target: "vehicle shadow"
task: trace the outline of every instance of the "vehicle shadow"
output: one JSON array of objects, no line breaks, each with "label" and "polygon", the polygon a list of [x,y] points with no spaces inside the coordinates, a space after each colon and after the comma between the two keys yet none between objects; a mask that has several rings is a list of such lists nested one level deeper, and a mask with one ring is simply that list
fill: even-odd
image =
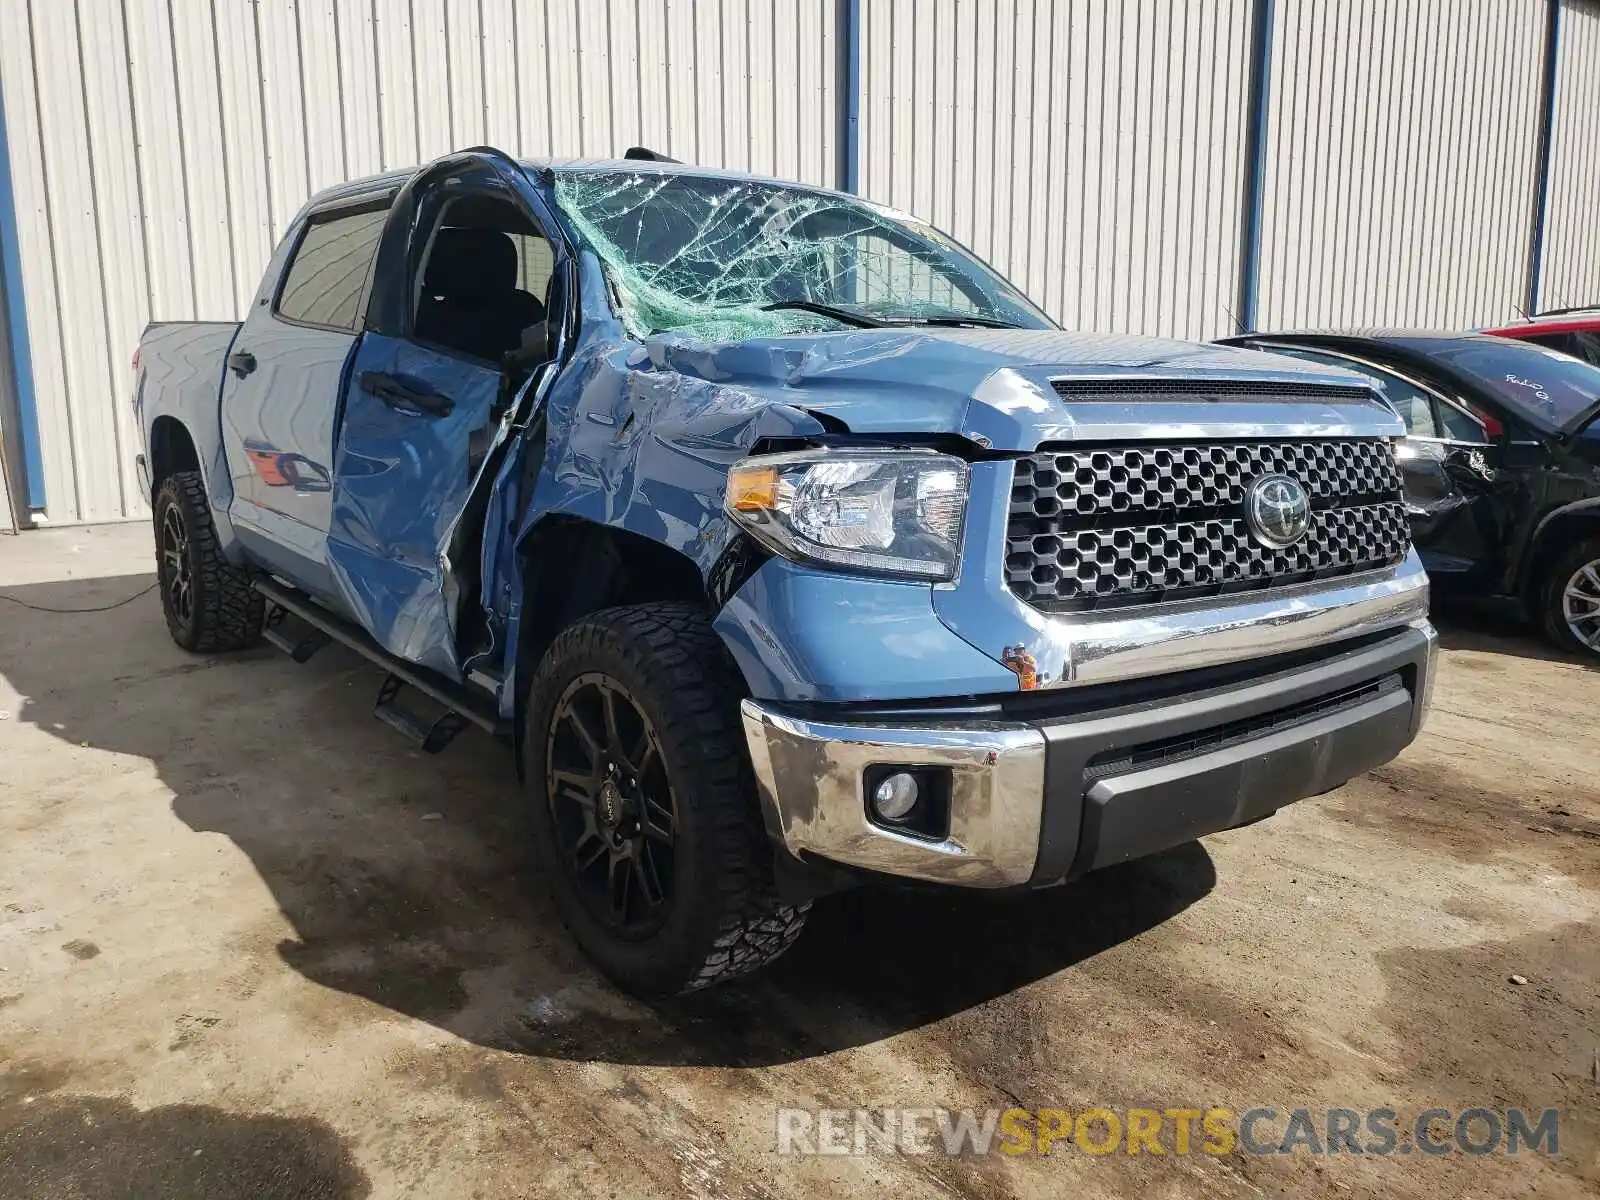
[{"label": "vehicle shadow", "polygon": [[[1198,842],[1047,892],[1004,899],[867,889],[820,901],[800,945],[762,976],[706,994],[647,1006],[605,984],[576,949],[537,886],[518,816],[520,797],[509,750],[473,729],[437,757],[419,753],[369,714],[381,675],[353,653],[332,646],[301,667],[268,648],[212,658],[185,655],[170,642],[154,595],[108,612],[67,617],[13,608],[0,621],[0,674],[24,698],[10,718],[35,728],[10,732],[146,758],[172,793],[171,810],[191,831],[222,833],[247,856],[295,933],[281,941],[279,916],[219,911],[214,919],[272,930],[265,942],[236,938],[243,954],[260,947],[315,983],[435,1025],[480,1046],[576,1061],[743,1066],[793,1061],[875,1041],[943,1019],[1071,967],[1180,913],[1216,884],[1212,860]],[[143,576],[2,588],[5,594],[38,605],[85,609],[132,593],[151,579]]]},{"label": "vehicle shadow", "polygon": [[1586,655],[1566,651],[1553,645],[1536,625],[1508,614],[1460,602],[1435,601],[1431,616],[1440,634],[1440,647],[1449,650],[1465,650],[1514,656],[1529,659],[1595,669],[1600,668],[1600,656]]}]

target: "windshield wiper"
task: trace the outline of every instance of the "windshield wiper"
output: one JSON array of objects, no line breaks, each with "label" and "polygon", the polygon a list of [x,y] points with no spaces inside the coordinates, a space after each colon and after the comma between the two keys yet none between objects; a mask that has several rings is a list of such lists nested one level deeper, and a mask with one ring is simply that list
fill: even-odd
[{"label": "windshield wiper", "polygon": [[992,318],[956,313],[928,315],[916,313],[899,314],[889,313],[876,313],[870,316],[860,312],[821,302],[797,298],[772,302],[761,306],[763,311],[793,309],[820,314],[860,328],[878,328],[909,325],[952,327],[971,326],[984,328],[1005,329],[1021,328],[1016,324]]},{"label": "windshield wiper", "polygon": [[856,312],[824,303],[802,299],[790,299],[775,301],[761,306],[761,311],[797,310],[809,312],[828,317],[859,328],[882,328],[884,323]]}]

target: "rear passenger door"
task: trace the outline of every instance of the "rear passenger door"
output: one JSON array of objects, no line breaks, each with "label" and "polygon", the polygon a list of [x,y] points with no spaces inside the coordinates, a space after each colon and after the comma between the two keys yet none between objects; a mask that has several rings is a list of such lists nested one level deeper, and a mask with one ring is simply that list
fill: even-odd
[{"label": "rear passenger door", "polygon": [[337,415],[346,376],[359,338],[372,265],[391,201],[386,196],[324,206],[305,215],[285,240],[233,344],[225,369],[222,390],[222,430],[235,496],[232,515],[238,534],[253,557],[326,601],[342,608],[327,571],[327,535],[331,520],[332,470]]}]

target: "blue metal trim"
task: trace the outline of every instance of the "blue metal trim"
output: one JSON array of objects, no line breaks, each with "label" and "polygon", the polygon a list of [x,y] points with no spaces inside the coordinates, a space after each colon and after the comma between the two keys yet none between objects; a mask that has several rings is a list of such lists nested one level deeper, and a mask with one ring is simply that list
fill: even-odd
[{"label": "blue metal trim", "polygon": [[861,100],[861,0],[842,0],[840,11],[845,86],[840,111],[840,133],[841,159],[839,172],[842,191],[860,194],[860,164],[859,119]]},{"label": "blue metal trim", "polygon": [[0,313],[6,317],[11,359],[11,377],[14,381],[25,470],[28,508],[43,509],[46,501],[37,419],[37,405],[25,309],[13,191],[3,98],[0,98]]},{"label": "blue metal trim", "polygon": [[1252,59],[1249,86],[1248,115],[1241,229],[1240,265],[1236,320],[1238,334],[1254,332],[1256,328],[1260,253],[1269,114],[1272,30],[1275,0],[1253,0],[1251,23],[1251,43]]},{"label": "blue metal trim", "polygon": [[1528,285],[1526,299],[1526,315],[1531,316],[1539,312],[1543,257],[1555,110],[1555,90],[1558,66],[1561,0],[1547,0],[1547,19],[1546,42],[1540,103],[1540,127],[1537,155],[1534,206],[1529,251]]}]

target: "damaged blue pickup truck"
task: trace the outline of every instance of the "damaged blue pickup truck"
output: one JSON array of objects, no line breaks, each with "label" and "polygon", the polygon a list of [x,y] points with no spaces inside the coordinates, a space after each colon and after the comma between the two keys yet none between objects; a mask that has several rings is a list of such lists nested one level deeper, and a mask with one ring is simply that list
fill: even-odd
[{"label": "damaged blue pickup truck", "polygon": [[770,961],[795,940],[814,897],[865,880],[996,890],[1040,888],[1266,816],[1390,759],[1414,738],[1427,704],[1435,639],[1391,445],[1402,425],[1359,376],[1241,349],[1063,332],[976,256],[921,221],[850,195],[637,156],[595,165],[520,162],[483,148],[320,193],[295,218],[241,324],[153,324],[142,338],[135,379],[165,621],[180,647],[209,654],[269,640],[301,661],[336,640],[384,669],[375,713],[434,751],[472,722],[511,743],[524,786],[523,817],[544,877],[576,939],[610,977],[640,994],[670,994],[720,982]]}]

